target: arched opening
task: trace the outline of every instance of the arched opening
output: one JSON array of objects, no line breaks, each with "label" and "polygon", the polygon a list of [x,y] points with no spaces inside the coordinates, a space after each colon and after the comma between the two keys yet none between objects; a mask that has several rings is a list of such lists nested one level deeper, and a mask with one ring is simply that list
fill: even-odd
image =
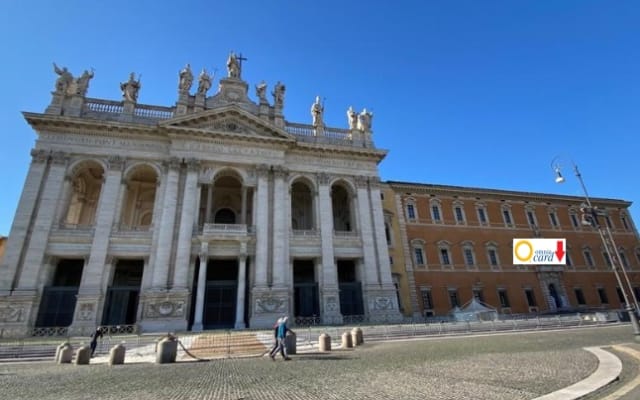
[{"label": "arched opening", "polygon": [[309,186],[305,183],[301,181],[296,181],[291,187],[291,225],[293,230],[310,230],[314,229],[313,200],[312,192]]},{"label": "arched opening", "polygon": [[120,220],[123,229],[147,229],[152,224],[157,186],[157,173],[153,168],[147,165],[141,165],[133,170],[129,175],[126,182],[126,191],[123,200],[123,206]]},{"label": "arched opening", "polygon": [[350,193],[343,185],[333,185],[331,193],[334,228],[335,231],[352,231],[354,226],[352,218],[352,207],[351,209],[352,202]]},{"label": "arched opening", "polygon": [[87,161],[76,166],[75,171],[71,179],[72,183],[71,193],[64,222],[67,226],[92,226],[95,222],[95,217],[104,177],[104,171],[101,165],[96,162],[91,161]]},{"label": "arched opening", "polygon": [[227,208],[224,208],[217,211],[214,218],[214,223],[221,224],[235,224],[236,222],[236,214],[231,209]]}]

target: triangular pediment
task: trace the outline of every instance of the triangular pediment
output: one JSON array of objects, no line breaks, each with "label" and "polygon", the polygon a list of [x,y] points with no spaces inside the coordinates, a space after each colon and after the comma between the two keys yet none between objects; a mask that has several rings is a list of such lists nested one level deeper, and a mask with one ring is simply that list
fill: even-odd
[{"label": "triangular pediment", "polygon": [[203,134],[208,134],[242,136],[267,139],[267,138],[295,140],[292,136],[269,121],[258,117],[237,106],[232,105],[224,107],[176,117],[161,122],[159,125],[169,129],[186,130]]}]

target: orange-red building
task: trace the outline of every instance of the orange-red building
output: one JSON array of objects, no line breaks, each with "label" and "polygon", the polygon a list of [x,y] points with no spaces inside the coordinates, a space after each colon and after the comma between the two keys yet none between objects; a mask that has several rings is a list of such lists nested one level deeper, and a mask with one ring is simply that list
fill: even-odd
[{"label": "orange-red building", "polygon": [[[640,293],[640,242],[628,209],[632,203],[623,200],[596,198],[591,201],[602,212],[598,219],[601,226],[610,230],[620,255],[620,264],[624,266],[621,287],[617,282],[598,230],[583,224],[580,207],[584,198],[547,194],[412,183],[389,181],[384,196],[394,198],[383,203],[386,213],[395,215],[390,224],[389,252],[394,273],[400,279],[399,286],[410,293],[399,293],[405,315],[421,313],[426,316],[447,315],[455,306],[462,306],[474,297],[503,313],[544,313],[596,308],[620,309],[624,307],[623,288],[632,303]],[[566,238],[567,265],[514,265],[513,260],[513,238]]]}]

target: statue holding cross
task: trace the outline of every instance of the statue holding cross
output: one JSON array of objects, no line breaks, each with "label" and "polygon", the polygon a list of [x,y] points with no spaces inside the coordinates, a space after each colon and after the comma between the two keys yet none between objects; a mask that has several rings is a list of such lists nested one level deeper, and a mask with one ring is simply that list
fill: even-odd
[{"label": "statue holding cross", "polygon": [[227,61],[228,77],[233,78],[240,79],[241,75],[242,61],[248,60],[241,55],[243,54],[235,55],[232,51],[229,56]]}]

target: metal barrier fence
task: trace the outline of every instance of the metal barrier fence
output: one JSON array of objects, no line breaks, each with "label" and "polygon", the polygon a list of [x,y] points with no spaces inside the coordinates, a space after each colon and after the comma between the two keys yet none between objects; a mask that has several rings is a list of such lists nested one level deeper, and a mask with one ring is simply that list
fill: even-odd
[{"label": "metal barrier fence", "polygon": [[[334,349],[340,346],[342,333],[351,331],[355,327],[362,329],[365,342],[430,337],[513,331],[544,330],[604,325],[619,322],[615,313],[591,313],[587,314],[570,314],[550,316],[521,317],[491,321],[468,321],[456,322],[434,321],[394,324],[370,325],[357,323],[338,326],[316,326],[317,319],[300,321],[300,326],[291,327],[296,335],[296,347],[301,351],[313,351],[317,350],[319,336],[324,333],[330,335]],[[207,359],[262,356],[270,349],[274,342],[273,329],[267,330],[228,330],[208,331],[200,333],[187,332],[176,335],[184,347],[178,351],[178,359]],[[17,339],[0,339],[0,359],[17,358],[53,358],[57,346],[64,341],[68,341],[74,348],[89,344],[91,337],[46,336],[43,331],[38,331],[42,336],[34,335]],[[98,343],[96,354],[107,354],[114,345],[123,343],[127,349],[128,359],[132,356],[148,357],[154,355],[156,343],[166,335],[158,334],[140,334],[135,326],[104,327],[104,336]]]}]

